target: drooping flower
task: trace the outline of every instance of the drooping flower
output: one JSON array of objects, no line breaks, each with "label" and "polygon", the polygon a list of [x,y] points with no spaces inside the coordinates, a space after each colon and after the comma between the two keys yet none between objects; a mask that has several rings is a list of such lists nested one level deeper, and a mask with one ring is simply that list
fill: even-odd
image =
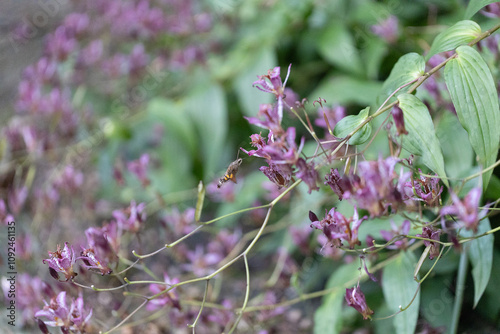
[{"label": "drooping flower", "polygon": [[57,245],[57,250],[54,252],[48,251],[50,259],[44,259],[42,263],[48,263],[50,272],[54,278],[59,280],[58,273],[63,273],[67,281],[74,278],[77,274],[73,270],[73,266],[75,262],[75,254],[72,246],[70,247],[68,242],[65,242],[64,249],[61,250],[60,245]]},{"label": "drooping flower", "polygon": [[446,215],[454,215],[462,222],[464,227],[469,230],[477,231],[479,220],[479,209],[478,209],[482,191],[481,192],[481,188],[477,187],[470,190],[470,191],[464,198],[462,202],[454,192],[450,192],[450,194],[453,204],[448,206],[443,207],[440,212],[443,217]]},{"label": "drooping flower", "polygon": [[338,196],[340,201],[342,201],[344,192],[342,188],[340,175],[338,171],[338,169],[334,169],[332,168],[329,173],[325,175],[325,180],[327,180],[323,183],[326,185],[329,185],[334,193]]},{"label": "drooping flower", "polygon": [[112,273],[112,270],[107,266],[103,260],[98,258],[95,253],[93,248],[90,248],[86,249],[82,247],[82,249],[81,256],[76,259],[80,259],[83,261],[84,265],[87,269],[98,271],[104,276],[104,275],[108,275]]},{"label": "drooping flower", "polygon": [[[423,227],[422,234],[418,234],[415,236],[438,241],[440,240],[440,238],[441,230],[437,230],[435,229],[431,226],[427,227]],[[428,247],[430,246],[429,255],[429,259],[431,260],[437,256],[439,255],[440,244],[437,242],[432,242],[428,240],[424,240],[424,244],[427,248]]]},{"label": "drooping flower", "polygon": [[358,286],[353,288],[346,288],[346,294],[345,298],[348,305],[356,309],[362,315],[365,320],[371,318],[371,316],[374,312],[369,308],[366,302],[366,298]]},{"label": "drooping flower", "polygon": [[404,117],[402,109],[399,106],[395,105],[392,109],[391,113],[393,117],[394,122],[396,126],[397,134],[399,136],[408,134],[407,130],[405,128]]}]

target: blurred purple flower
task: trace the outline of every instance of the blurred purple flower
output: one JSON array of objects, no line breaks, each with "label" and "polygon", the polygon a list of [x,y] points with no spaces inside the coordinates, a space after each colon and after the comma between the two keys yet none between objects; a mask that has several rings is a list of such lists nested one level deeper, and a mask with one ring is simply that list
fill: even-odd
[{"label": "blurred purple flower", "polygon": [[[176,309],[181,310],[181,307],[177,293],[175,291],[175,287],[167,292],[163,293],[158,297],[154,299],[150,300],[146,307],[147,311],[153,311],[161,308],[167,304],[169,304]],[[149,291],[155,295],[160,293],[168,289],[173,285],[179,283],[179,278],[170,279],[169,274],[164,273],[164,282],[167,284],[149,284]]]},{"label": "blurred purple flower", "polygon": [[69,193],[67,194],[72,194],[78,191],[82,185],[84,181],[84,177],[82,172],[78,171],[71,165],[67,165],[64,169],[61,175],[55,180],[53,184],[55,189],[59,191]]},{"label": "blurred purple flower", "polygon": [[23,81],[20,82],[25,85],[30,84],[37,85],[33,82],[42,83],[48,83],[52,82],[57,75],[57,62],[52,59],[46,57],[42,57],[34,64],[29,66],[24,70],[23,75]]},{"label": "blurred purple flower", "polygon": [[391,44],[395,43],[397,40],[399,35],[398,20],[397,16],[392,15],[388,17],[388,18],[376,25],[370,26],[373,33],[379,36]]},{"label": "blurred purple flower", "polygon": [[88,310],[85,310],[82,296],[80,296],[75,300],[73,299],[70,306],[67,306],[66,297],[66,292],[64,290],[58,294],[57,298],[52,298],[50,304],[46,304],[42,310],[36,312],[35,317],[46,317],[49,321],[44,321],[45,325],[53,327],[61,327],[61,331],[64,333],[70,333],[70,331],[77,331],[84,333],[89,331],[89,322],[92,315],[92,309]]},{"label": "blurred purple flower", "polygon": [[147,175],[147,170],[149,163],[149,154],[142,154],[140,158],[127,163],[127,169],[132,173],[140,180],[143,187],[147,187],[150,183],[150,181]]},{"label": "blurred purple flower", "polygon": [[496,2],[496,3],[489,4],[484,7],[480,12],[482,14],[490,18],[499,18],[500,16],[500,3]]},{"label": "blurred purple flower", "polygon": [[310,236],[312,232],[311,228],[307,226],[291,226],[289,230],[289,233],[295,246],[297,246],[302,253],[308,255],[311,253],[311,248],[309,244]]},{"label": "blurred purple flower", "polygon": [[114,210],[112,214],[121,229],[128,231],[132,233],[137,233],[141,229],[142,225],[145,221],[147,216],[145,210],[145,203],[141,203],[137,205],[133,199],[130,205],[127,209],[123,210]]},{"label": "blurred purple flower", "polygon": [[[96,253],[98,257],[103,258],[107,260],[107,262],[111,262],[117,259],[117,253],[115,252],[119,249],[115,249],[113,245],[109,240],[113,241],[112,237],[108,237],[108,233],[107,233],[110,229],[109,224],[102,228],[91,227],[85,230],[85,233],[89,247],[92,251]],[[113,224],[116,229],[116,222],[112,222],[112,226]]]},{"label": "blurred purple flower", "polygon": [[129,69],[131,74],[134,75],[138,76],[141,72],[147,65],[149,61],[149,56],[145,51],[144,45],[142,44],[136,44],[133,48],[130,54],[129,59]]},{"label": "blurred purple flower", "polygon": [[[385,240],[389,241],[395,237],[406,235],[410,232],[411,224],[409,220],[405,220],[399,228],[392,220],[391,223],[391,231],[381,230],[380,233]],[[385,248],[390,249],[407,249],[411,244],[415,242],[415,239],[408,240],[407,238],[403,238],[396,241],[391,245]]]},{"label": "blurred purple flower", "polygon": [[[259,108],[259,113],[258,111],[257,117],[249,117],[243,116],[249,123],[257,126],[271,131],[275,134],[280,134],[284,132],[283,128],[281,126],[281,118],[278,112],[277,104],[274,105],[270,104],[261,104]],[[262,116],[265,119],[261,120]]]},{"label": "blurred purple flower", "polygon": [[6,225],[7,223],[15,221],[14,217],[11,215],[7,209],[5,202],[3,199],[0,199],[0,221],[4,224]]},{"label": "blurred purple flower", "polygon": [[453,215],[457,217],[466,229],[476,232],[478,227],[479,221],[479,204],[481,197],[482,192],[481,188],[477,187],[470,190],[470,191],[464,198],[462,202],[454,192],[450,191],[450,195],[453,202],[453,205],[446,206],[441,209],[440,213],[443,217],[446,215]]},{"label": "blurred purple flower", "polygon": [[348,305],[356,309],[360,313],[361,313],[364,319],[370,319],[372,314],[374,313],[368,306],[364,295],[358,286],[353,288],[346,288],[346,294],[345,298]]},{"label": "blurred purple flower", "polygon": [[161,220],[161,223],[173,233],[174,238],[179,238],[191,232],[196,228],[195,219],[195,208],[187,208],[182,214],[177,207],[173,207]]},{"label": "blurred purple flower", "polygon": [[[346,116],[346,108],[342,106],[333,106],[332,108],[326,107],[320,107],[318,110],[318,117],[314,120],[314,124],[325,129],[329,129],[333,130],[338,122]],[[328,126],[325,120],[325,115],[328,121]]]},{"label": "blurred purple flower", "polygon": [[209,252],[201,245],[197,245],[195,250],[188,250],[186,253],[187,261],[182,267],[187,271],[192,273],[197,276],[203,276],[209,274],[213,269],[214,265],[220,262],[224,259],[224,255],[218,249],[214,252]]},{"label": "blurred purple flower", "polygon": [[76,67],[81,68],[87,68],[99,62],[103,55],[103,41],[99,38],[88,43],[88,45],[80,51],[78,56],[77,63]]},{"label": "blurred purple flower", "polygon": [[53,59],[60,61],[66,60],[69,54],[76,49],[77,45],[77,41],[70,35],[71,31],[67,30],[67,28],[63,26],[59,26],[54,33],[50,34],[47,39],[45,51],[47,56]]},{"label": "blurred purple flower", "polygon": [[9,191],[8,202],[9,207],[13,213],[14,215],[18,215],[20,212],[28,196],[28,188],[25,186],[23,186],[19,188],[13,188]]},{"label": "blurred purple flower", "polygon": [[63,26],[66,28],[66,35],[74,37],[84,34],[88,29],[90,24],[90,20],[89,16],[85,13],[69,13],[64,20]]},{"label": "blurred purple flower", "polygon": [[316,183],[319,181],[319,177],[318,173],[314,167],[314,161],[311,160],[308,164],[303,158],[299,158],[296,163],[297,168],[299,169],[296,175],[299,178],[309,187],[309,194],[314,190],[320,190]]},{"label": "blurred purple flower", "polygon": [[58,274],[59,272],[63,273],[67,281],[74,278],[77,274],[73,270],[73,266],[75,262],[75,254],[73,248],[69,246],[68,242],[65,242],[65,246],[63,250],[61,250],[60,245],[57,245],[57,250],[54,252],[48,251],[50,259],[44,259],[43,261],[44,265],[47,262],[49,266],[49,270],[53,278],[59,280]]}]

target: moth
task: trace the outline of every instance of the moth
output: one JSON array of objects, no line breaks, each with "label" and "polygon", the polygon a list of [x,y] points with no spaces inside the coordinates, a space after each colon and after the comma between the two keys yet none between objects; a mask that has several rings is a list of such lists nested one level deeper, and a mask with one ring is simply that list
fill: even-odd
[{"label": "moth", "polygon": [[226,172],[223,177],[221,177],[218,183],[217,187],[220,188],[223,184],[229,180],[230,180],[235,183],[237,183],[236,176],[237,173],[240,165],[241,165],[243,159],[239,158],[238,159],[232,162],[228,167]]}]

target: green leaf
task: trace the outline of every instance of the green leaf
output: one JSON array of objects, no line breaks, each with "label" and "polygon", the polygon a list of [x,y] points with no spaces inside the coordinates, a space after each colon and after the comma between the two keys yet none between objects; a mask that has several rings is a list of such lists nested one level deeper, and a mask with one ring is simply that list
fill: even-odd
[{"label": "green leaf", "polygon": [[439,139],[443,154],[445,166],[445,170],[449,178],[457,178],[464,177],[473,165],[474,159],[474,152],[467,138],[467,133],[461,125],[456,115],[449,112],[444,112],[436,128],[436,132]]},{"label": "green leaf", "polygon": [[[445,68],[445,80],[458,116],[460,122],[468,134],[470,142],[479,159],[482,168],[486,168],[495,163],[498,152],[498,146],[500,138],[500,114],[497,91],[490,70],[478,52],[468,46],[460,46],[457,50],[457,57],[448,62]],[[487,187],[492,170],[483,174],[483,190]]]},{"label": "green leaf", "polygon": [[313,101],[321,97],[326,99],[328,103],[333,103],[342,105],[354,103],[361,105],[370,105],[374,102],[382,87],[380,83],[371,81],[357,79],[349,76],[340,76],[336,75],[327,78],[322,81],[317,89],[310,95],[309,100]]},{"label": "green leaf", "polygon": [[342,305],[344,298],[345,300],[346,284],[350,281],[354,281],[359,274],[359,263],[355,261],[353,263],[339,267],[334,272],[330,277],[326,287],[327,289],[332,288],[336,288],[333,292],[327,295],[323,299],[322,304],[316,311],[314,317],[314,334],[320,334],[324,333],[333,334],[340,333],[342,326]]},{"label": "green leaf", "polygon": [[444,184],[448,186],[448,182],[446,178],[446,173],[444,167],[444,160],[439,141],[436,135],[433,122],[428,110],[424,103],[413,95],[405,93],[398,96],[399,106],[403,111],[405,126],[409,134],[403,137],[402,142],[403,148],[413,154],[422,156],[422,162],[429,168],[440,176]]},{"label": "green leaf", "polygon": [[[416,264],[416,260],[412,252],[405,251],[401,251],[398,257],[387,265],[384,270],[382,280],[382,287],[385,300],[391,312],[395,313],[399,311],[401,306],[403,308],[409,305],[418,289],[418,283],[413,280],[413,273]],[[420,299],[420,290],[409,308],[395,316],[393,322],[397,333],[414,333],[418,318]]]},{"label": "green leaf", "polygon": [[358,75],[363,75],[363,64],[360,59],[359,53],[355,46],[355,42],[349,31],[341,20],[331,20],[329,24],[323,32],[319,36],[317,40],[317,47],[319,52],[329,63],[349,72]]},{"label": "green leaf", "polygon": [[441,33],[437,36],[433,42],[430,50],[426,58],[427,59],[431,58],[435,54],[446,51],[453,50],[459,46],[466,44],[479,36],[481,32],[481,28],[476,22],[468,20],[458,22]]},{"label": "green leaf", "polygon": [[[336,125],[333,132],[336,137],[340,138],[344,138],[354,131],[369,115],[369,107],[368,107],[360,111],[359,115],[350,115],[345,117],[340,121]],[[351,145],[359,145],[364,143],[370,138],[372,130],[371,124],[367,123],[350,138],[348,142]]]},{"label": "green leaf", "polygon": [[[469,260],[472,266],[472,273],[474,284],[474,307],[476,307],[486,288],[490,278],[493,261],[493,255],[494,237],[492,233],[483,237],[473,240],[468,243],[467,249]],[[479,224],[477,233],[475,235],[480,235],[492,229],[488,218],[484,218]],[[472,231],[465,230],[460,234],[465,237],[470,237],[474,235]]]},{"label": "green leaf", "polygon": [[205,176],[212,175],[220,168],[220,165],[222,152],[225,148],[224,142],[226,139],[228,125],[227,114],[227,107],[224,92],[220,85],[213,81],[200,76],[201,81],[186,98],[186,108],[197,128],[196,135],[203,162],[203,170]]},{"label": "green leaf", "polygon": [[[244,114],[247,116],[252,117],[256,115],[259,110],[260,104],[267,103],[271,103],[274,98],[273,94],[265,93],[252,86],[253,82],[258,80],[257,75],[263,75],[267,74],[268,70],[273,69],[276,65],[276,58],[272,49],[270,48],[264,48],[256,58],[255,62],[243,70],[236,78],[234,82],[234,87],[236,92]],[[288,63],[286,66],[281,66],[281,72],[282,80],[285,79],[288,67]],[[291,71],[293,75],[294,68],[292,65]]]},{"label": "green leaf", "polygon": [[465,19],[469,19],[471,17],[481,9],[485,6],[489,4],[495,3],[497,1],[491,0],[471,0],[468,5],[464,17]]},{"label": "green leaf", "polygon": [[[384,83],[382,89],[382,93],[378,100],[378,104],[380,104],[398,88],[414,80],[424,74],[425,70],[425,61],[423,57],[416,53],[410,53],[401,57],[394,66],[389,76]],[[403,89],[394,95],[396,96],[407,91]]]}]

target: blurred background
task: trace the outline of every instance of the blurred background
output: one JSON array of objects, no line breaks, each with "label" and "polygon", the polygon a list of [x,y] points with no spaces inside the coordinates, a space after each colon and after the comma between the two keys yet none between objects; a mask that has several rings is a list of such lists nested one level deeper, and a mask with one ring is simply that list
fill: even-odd
[{"label": "blurred background", "polygon": [[[42,261],[67,241],[79,255],[92,241],[85,233],[90,228],[117,234],[112,255],[105,262],[117,273],[135,260],[131,252],[150,253],[194,230],[194,215],[200,179],[205,184],[207,194],[201,219],[205,221],[248,207],[266,204],[282,192],[257,169],[264,163],[241,152],[240,147],[250,151],[250,135],[264,131],[248,123],[244,117],[256,117],[261,103],[274,103],[274,97],[251,86],[257,79],[275,67],[280,67],[283,81],[291,64],[287,95],[291,105],[307,97],[304,108],[322,139],[327,133],[322,112],[352,114],[368,106],[375,107],[384,82],[399,57],[410,52],[426,54],[435,35],[463,18],[467,1],[278,0],[134,0],[58,1],[4,0],[0,5],[0,104],[2,127],[0,143],[0,218],[16,221],[19,311],[16,330],[30,332],[36,328],[34,313],[63,289],[74,298],[82,294],[86,307],[94,309],[89,332],[111,328],[132,312],[142,300],[121,295],[123,291],[98,293],[54,280]],[[321,255],[321,242],[309,227],[308,211],[321,212],[335,202],[324,190],[310,194],[303,185],[291,196],[285,197],[274,210],[269,228],[250,259],[252,278],[251,305],[268,305],[298,297],[299,293],[322,290],[334,270],[354,260],[340,251]],[[180,281],[209,274],[247,245],[264,219],[265,210],[254,210],[219,221],[175,247],[146,260],[125,274],[130,279],[163,280],[165,274]],[[121,328],[122,333],[187,333],[186,323],[192,323],[198,312],[205,286],[194,284],[176,290],[178,295],[128,321],[134,324]],[[242,331],[250,333],[311,333],[315,324],[329,322],[315,314],[322,302],[318,297],[286,308],[281,307],[244,314]],[[245,279],[243,262],[215,278],[208,294],[210,302],[224,307],[207,307],[198,326],[200,333],[220,333],[235,319],[232,311],[242,305]],[[423,300],[432,301],[437,292],[444,291],[442,309],[421,311],[420,333],[438,333],[446,323],[450,306],[448,286],[453,286],[456,256],[437,273],[442,275],[434,286],[422,289]],[[472,294],[466,301],[463,329],[495,333],[499,327],[499,292],[491,286],[483,304],[472,311]],[[457,125],[442,76],[438,74],[419,93],[434,117]],[[392,325],[385,321],[366,324],[354,310],[345,310],[344,332],[385,333]],[[98,275],[77,265],[77,281],[85,286],[114,287],[123,283],[123,277]],[[498,34],[478,45],[498,84]],[[306,135],[305,153],[312,154],[316,147],[295,116],[287,111],[282,124],[297,128],[297,140]],[[236,185],[228,181],[220,190],[215,186],[227,167],[236,158],[243,158]],[[483,31],[497,23],[500,8],[494,5],[474,16]],[[376,159],[379,154],[388,155],[387,134],[383,134],[364,154],[365,159]],[[447,148],[443,138],[444,158],[453,161],[458,145],[465,160],[474,161],[468,141]],[[366,293],[374,308],[384,306],[380,288],[374,283]],[[131,292],[152,295],[154,288],[144,285]],[[454,164],[447,174],[459,175],[465,171]],[[376,229],[391,229],[389,220],[383,220]],[[352,207],[339,203],[340,210],[352,214]],[[311,103],[321,97],[326,100],[322,108]],[[429,62],[430,67],[445,58],[440,55]],[[494,283],[500,274],[497,269],[490,281]],[[12,331],[2,320],[0,329]],[[5,263],[5,247],[0,249]]]}]

